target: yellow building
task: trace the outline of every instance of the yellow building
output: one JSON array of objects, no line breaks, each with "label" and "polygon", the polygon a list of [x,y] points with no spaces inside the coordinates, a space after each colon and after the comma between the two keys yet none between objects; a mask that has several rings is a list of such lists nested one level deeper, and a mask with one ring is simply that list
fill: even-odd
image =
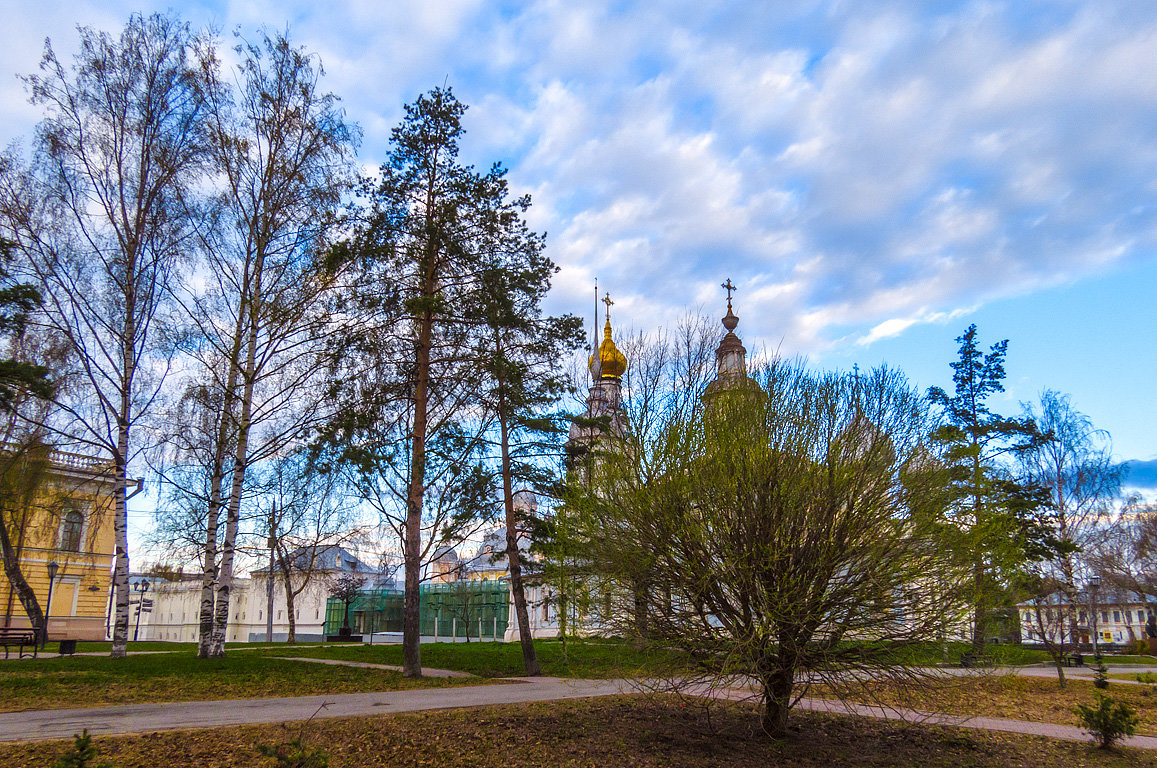
[{"label": "yellow building", "polygon": [[[104,640],[114,547],[112,468],[105,461],[78,454],[51,450],[46,461],[36,462],[7,451],[0,460],[0,473],[4,473],[8,507],[1,513],[22,574],[35,593],[43,611],[49,598],[49,564],[56,563],[56,574],[52,585],[51,605],[47,606],[48,639]],[[0,627],[28,628],[31,624],[14,587],[0,568]],[[37,488],[22,498],[20,486]],[[32,474],[41,474],[40,483],[27,481]]]}]

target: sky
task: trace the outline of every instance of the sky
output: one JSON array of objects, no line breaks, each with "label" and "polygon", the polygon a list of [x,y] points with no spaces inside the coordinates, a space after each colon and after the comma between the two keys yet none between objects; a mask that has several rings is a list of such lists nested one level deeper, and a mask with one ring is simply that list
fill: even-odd
[{"label": "sky", "polygon": [[817,367],[846,369],[886,364],[904,370],[917,387],[950,386],[958,335],[975,322],[985,346],[1009,338],[1007,392],[993,407],[1008,414],[1049,387],[1071,395],[1073,405],[1111,434],[1117,459],[1144,462],[1134,481],[1157,491],[1157,416],[1149,398],[1157,377],[1153,292],[1157,279],[1157,5],[1148,0],[1023,0],[992,2],[789,0],[770,2],[541,0],[519,3],[473,0],[287,2],[263,0],[157,3],[100,2],[10,3],[0,36],[0,141],[28,140],[39,117],[17,75],[36,71],[46,36],[63,60],[75,51],[78,23],[117,33],[130,13],[174,9],[195,27],[214,26],[228,47],[235,29],[251,37],[263,26],[283,30],[322,59],[328,86],[363,132],[359,160],[370,171],[381,162],[404,105],[432,87],[449,85],[468,106],[462,156],[482,169],[501,161],[514,190],[532,194],[531,225],[548,235],[548,252],[560,267],[547,309],[591,316],[593,279],[612,294],[615,324],[647,330],[696,310],[723,316],[725,279],[739,286],[734,301],[746,347],[805,356]]}]

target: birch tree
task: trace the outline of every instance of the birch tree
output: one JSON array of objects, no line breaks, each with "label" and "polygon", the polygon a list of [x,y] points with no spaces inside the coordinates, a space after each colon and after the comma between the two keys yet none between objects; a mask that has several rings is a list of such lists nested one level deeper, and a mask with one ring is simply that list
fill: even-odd
[{"label": "birch tree", "polygon": [[318,418],[320,354],[329,325],[321,306],[335,279],[322,258],[339,204],[352,179],[350,164],[357,137],[356,129],[346,124],[336,96],[321,89],[322,67],[315,57],[280,35],[266,35],[257,43],[240,41],[235,90],[218,81],[210,118],[211,150],[220,185],[211,223],[200,232],[209,289],[185,296],[183,304],[194,331],[189,351],[199,358],[207,386],[219,393],[222,413],[208,485],[206,531],[216,531],[219,517],[225,517],[221,540],[206,539],[203,558],[199,653],[203,657],[222,656],[224,649],[246,477],[249,468],[303,438],[312,420]]},{"label": "birch tree", "polygon": [[112,656],[125,655],[129,621],[127,510],[130,466],[145,444],[138,428],[149,415],[164,380],[168,355],[158,351],[155,327],[175,277],[176,264],[190,250],[191,209],[186,203],[205,166],[207,93],[198,62],[206,43],[175,17],[133,15],[118,37],[81,27],[80,48],[71,67],[65,67],[47,41],[39,73],[25,78],[33,103],[45,111],[36,135],[34,167],[22,177],[19,189],[7,187],[4,202],[6,223],[44,297],[45,321],[70,344],[86,386],[60,405],[72,417],[74,437],[111,459],[114,474],[115,598]]},{"label": "birch tree", "polygon": [[1079,642],[1078,613],[1082,603],[1083,581],[1092,575],[1081,553],[1090,555],[1100,541],[1112,511],[1112,504],[1119,494],[1123,469],[1113,461],[1107,433],[1095,429],[1089,417],[1073,408],[1069,397],[1052,390],[1044,390],[1038,404],[1022,403],[1023,418],[1035,422],[1043,438],[1017,456],[1021,476],[1029,483],[1047,489],[1047,521],[1057,542],[1055,556],[1028,563],[1026,568],[1032,588],[1031,621],[1054,662],[1060,685],[1065,685],[1062,657]]}]

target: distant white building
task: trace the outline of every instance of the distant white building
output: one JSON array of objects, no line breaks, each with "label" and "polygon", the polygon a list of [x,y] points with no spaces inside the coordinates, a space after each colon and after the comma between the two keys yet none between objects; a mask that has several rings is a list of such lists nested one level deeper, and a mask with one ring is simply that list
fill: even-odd
[{"label": "distant white building", "polygon": [[[1056,643],[1091,645],[1095,632],[1098,645],[1125,645],[1147,638],[1146,627],[1151,612],[1157,612],[1157,606],[1136,593],[1113,590],[1098,592],[1095,602],[1088,592],[1077,595],[1077,604],[1073,605],[1064,595],[1055,593],[1039,600],[1022,602],[1017,606],[1022,642],[1026,644],[1041,644],[1044,636]],[[1072,636],[1074,625],[1071,618],[1075,618],[1076,637]]]},{"label": "distant white building", "polygon": [[[503,639],[507,642],[518,641],[519,631],[513,593],[509,585],[509,566],[506,550],[506,528],[501,526],[485,534],[471,557],[463,559],[459,567],[459,578],[470,581],[505,581],[508,591],[508,619]],[[534,638],[556,638],[560,630],[553,591],[547,586],[535,583],[535,577],[538,567],[529,550],[528,539],[524,532],[519,532],[519,547],[525,584],[524,589],[531,633]],[[522,490],[515,493],[515,505],[524,514],[535,514],[537,510],[537,499],[534,493],[528,490]]]},{"label": "distant white building", "polygon": [[[320,549],[313,557],[313,571],[306,588],[294,598],[294,620],[296,637],[300,640],[323,640],[327,602],[333,578],[350,573],[366,576],[368,587],[376,586],[379,573],[342,547],[333,546]],[[199,573],[184,580],[156,583],[144,593],[152,602],[152,611],[142,614],[137,639],[180,642],[197,642],[201,599],[201,581]],[[234,579],[226,642],[253,642],[266,640],[268,600],[268,571],[252,571],[249,578]],[[283,577],[279,571],[274,571],[272,640],[285,640],[290,631]],[[311,558],[310,553],[302,551],[291,557],[303,569]]]}]

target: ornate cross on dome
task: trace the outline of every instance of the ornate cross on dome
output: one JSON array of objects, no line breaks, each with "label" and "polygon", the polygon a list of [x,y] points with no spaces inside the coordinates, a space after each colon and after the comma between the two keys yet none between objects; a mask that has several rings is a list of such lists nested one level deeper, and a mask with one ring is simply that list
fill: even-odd
[{"label": "ornate cross on dome", "polygon": [[609,321],[610,307],[615,303],[610,299],[609,290],[601,301],[605,304],[607,308],[606,315],[607,320]]},{"label": "ornate cross on dome", "polygon": [[720,285],[727,291],[728,306],[729,312],[732,308],[732,293],[736,288],[731,281],[729,277],[726,282]]}]

